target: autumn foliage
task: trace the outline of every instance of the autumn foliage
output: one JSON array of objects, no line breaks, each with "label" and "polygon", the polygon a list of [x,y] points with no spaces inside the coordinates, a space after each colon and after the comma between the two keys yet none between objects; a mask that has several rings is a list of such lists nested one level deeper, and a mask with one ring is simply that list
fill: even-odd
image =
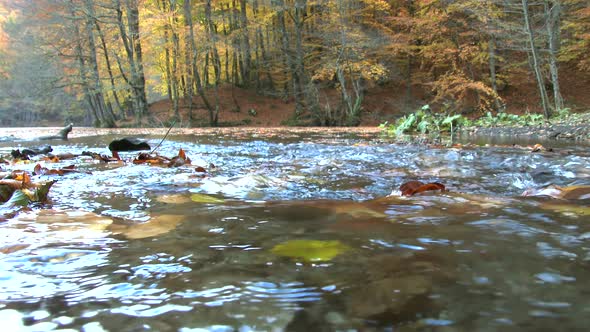
[{"label": "autumn foliage", "polygon": [[[431,105],[436,112],[482,114],[506,109],[508,88],[537,81],[540,102],[525,106],[533,110],[544,110],[546,115],[565,107],[559,84],[559,64],[572,64],[582,77],[589,73],[588,36],[590,11],[585,0],[548,0],[540,4],[526,0],[392,1],[374,0],[278,1],[258,0],[148,1],[90,0],[80,1],[30,0],[4,1],[0,2],[0,12],[6,16],[0,20],[0,75],[11,79],[1,83],[0,109],[25,113],[22,118],[46,116],[53,112],[98,126],[114,126],[132,116],[136,125],[163,125],[173,123],[219,125],[221,104],[218,89],[222,86],[249,88],[261,94],[282,99],[292,113],[292,124],[338,125],[357,125],[365,109],[367,92],[379,86],[405,97],[396,107],[397,111],[414,110],[417,103]],[[149,101],[165,98],[171,102],[168,118],[153,118],[147,113]],[[225,111],[241,112],[241,102],[232,94],[232,106]],[[0,120],[9,121],[19,120],[3,116]],[[33,85],[30,80],[35,75],[39,78]],[[44,63],[40,74],[37,63]]]}]

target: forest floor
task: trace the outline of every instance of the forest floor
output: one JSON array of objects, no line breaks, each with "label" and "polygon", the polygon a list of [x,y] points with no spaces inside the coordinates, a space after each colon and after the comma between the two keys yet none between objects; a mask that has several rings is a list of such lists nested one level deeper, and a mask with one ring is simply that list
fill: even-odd
[{"label": "forest floor", "polygon": [[[193,98],[192,109],[189,109],[187,100],[181,100],[179,110],[180,120],[175,123],[172,133],[176,134],[248,132],[268,133],[281,128],[293,131],[321,131],[373,133],[381,131],[377,126],[386,121],[391,123],[400,117],[421,108],[433,97],[426,92],[424,87],[415,86],[410,89],[403,84],[399,85],[388,84],[373,86],[367,90],[364,98],[359,127],[349,128],[292,128],[295,104],[292,98],[285,99],[280,96],[259,94],[253,89],[247,89],[225,85],[219,87],[216,99],[212,90],[208,91],[209,101],[214,102],[217,98],[219,107],[219,128],[209,128],[209,113],[199,96]],[[559,139],[590,140],[590,96],[587,92],[587,88],[590,84],[590,76],[574,75],[574,69],[565,67],[561,80],[564,97],[574,116],[560,122],[548,122],[540,126],[517,127],[469,128],[462,130],[466,135],[527,137]],[[70,137],[82,136],[103,133],[147,134],[150,127],[149,132],[155,134],[164,133],[174,117],[173,105],[167,98],[150,103],[148,116],[139,126],[135,118],[118,121],[118,130],[85,128],[76,123]],[[508,107],[507,112],[518,114],[539,112],[535,81],[523,75],[520,82],[514,81],[504,87],[501,92]],[[63,123],[54,121],[41,124],[47,128],[39,128],[32,133],[21,128],[8,128],[0,129],[0,137],[14,136],[20,138],[56,134],[56,127],[63,127]],[[340,98],[336,89],[319,91],[319,100],[322,107],[338,108]],[[474,112],[463,115],[473,118],[484,115]],[[189,112],[192,112],[193,122],[189,123]]]}]

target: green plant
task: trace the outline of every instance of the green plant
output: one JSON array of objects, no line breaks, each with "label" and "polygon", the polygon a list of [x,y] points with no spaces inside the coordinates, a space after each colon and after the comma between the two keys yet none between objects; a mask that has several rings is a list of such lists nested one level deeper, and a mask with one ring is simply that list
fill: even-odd
[{"label": "green plant", "polygon": [[544,121],[544,116],[541,114],[532,114],[527,112],[523,115],[512,114],[503,112],[498,112],[495,116],[490,113],[492,112],[487,112],[486,115],[474,121],[473,124],[476,126],[484,127],[505,126],[532,126],[542,124]]},{"label": "green plant", "polygon": [[448,133],[453,133],[460,127],[468,123],[468,120],[459,114],[450,115],[437,113],[432,112],[429,105],[425,105],[420,109],[413,113],[404,116],[396,121],[394,124],[384,123],[379,126],[381,127],[388,136],[399,136],[408,133],[433,134]]}]

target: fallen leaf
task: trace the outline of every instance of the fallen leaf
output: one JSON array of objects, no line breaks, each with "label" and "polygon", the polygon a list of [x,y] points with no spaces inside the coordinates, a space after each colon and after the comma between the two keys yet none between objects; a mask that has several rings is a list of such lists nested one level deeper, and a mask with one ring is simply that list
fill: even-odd
[{"label": "fallen leaf", "polygon": [[197,203],[212,204],[221,204],[225,203],[225,200],[212,196],[204,194],[200,194],[196,193],[191,195],[191,199],[192,201]]},{"label": "fallen leaf", "polygon": [[139,239],[152,237],[163,234],[175,229],[181,222],[185,220],[185,216],[181,215],[160,215],[152,217],[148,222],[122,226],[124,225],[113,225],[112,230],[123,235],[129,239]]},{"label": "fallen leaf", "polygon": [[50,169],[43,167],[39,164],[37,164],[34,168],[34,175],[63,175],[70,172],[75,172],[75,166],[73,165],[67,166],[63,168],[59,169]]},{"label": "fallen leaf", "polygon": [[5,206],[19,206],[23,207],[28,205],[31,201],[29,197],[23,191],[19,190],[15,190],[9,200],[4,203]]},{"label": "fallen leaf", "polygon": [[543,145],[539,144],[535,144],[535,145],[531,147],[531,152],[535,153],[536,152],[542,152],[544,151],[551,152],[554,150],[551,148],[545,148]]},{"label": "fallen leaf", "polygon": [[530,188],[526,190],[521,195],[525,197],[534,196],[545,196],[554,198],[558,199],[573,200],[579,200],[590,199],[590,185],[586,185],[570,186],[563,187],[552,185],[539,189],[534,188]]},{"label": "fallen leaf", "polygon": [[427,183],[426,184],[420,181],[408,181],[400,186],[401,196],[410,196],[426,191],[434,191],[436,190],[445,191],[445,186],[442,184],[437,182]]},{"label": "fallen leaf", "polygon": [[270,250],[275,255],[297,259],[310,263],[317,262],[323,262],[332,260],[333,258],[350,249],[349,247],[336,240],[330,241],[308,240],[292,240],[277,245]]},{"label": "fallen leaf", "polygon": [[156,201],[163,203],[170,204],[181,204],[188,203],[192,201],[191,198],[190,198],[183,194],[168,194],[164,195],[161,195],[156,197]]}]

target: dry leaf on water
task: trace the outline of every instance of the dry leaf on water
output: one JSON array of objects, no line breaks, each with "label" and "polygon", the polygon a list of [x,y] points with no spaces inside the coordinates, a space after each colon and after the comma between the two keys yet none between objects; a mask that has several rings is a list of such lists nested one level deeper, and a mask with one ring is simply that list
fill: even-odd
[{"label": "dry leaf on water", "polygon": [[522,196],[526,197],[535,196],[543,196],[550,197],[558,199],[573,200],[579,200],[590,199],[590,185],[586,185],[570,186],[563,187],[552,185],[539,189],[531,188],[523,192]]},{"label": "dry leaf on water", "polygon": [[155,236],[167,233],[176,228],[178,224],[185,220],[185,216],[181,215],[158,215],[151,218],[148,222],[129,225],[113,225],[112,230],[123,235],[129,239],[141,239]]},{"label": "dry leaf on water", "polygon": [[418,193],[421,193],[427,191],[437,191],[435,190],[445,191],[446,187],[442,184],[437,182],[427,183],[426,184],[420,181],[410,181],[403,184],[399,188],[402,196],[412,196]]}]

